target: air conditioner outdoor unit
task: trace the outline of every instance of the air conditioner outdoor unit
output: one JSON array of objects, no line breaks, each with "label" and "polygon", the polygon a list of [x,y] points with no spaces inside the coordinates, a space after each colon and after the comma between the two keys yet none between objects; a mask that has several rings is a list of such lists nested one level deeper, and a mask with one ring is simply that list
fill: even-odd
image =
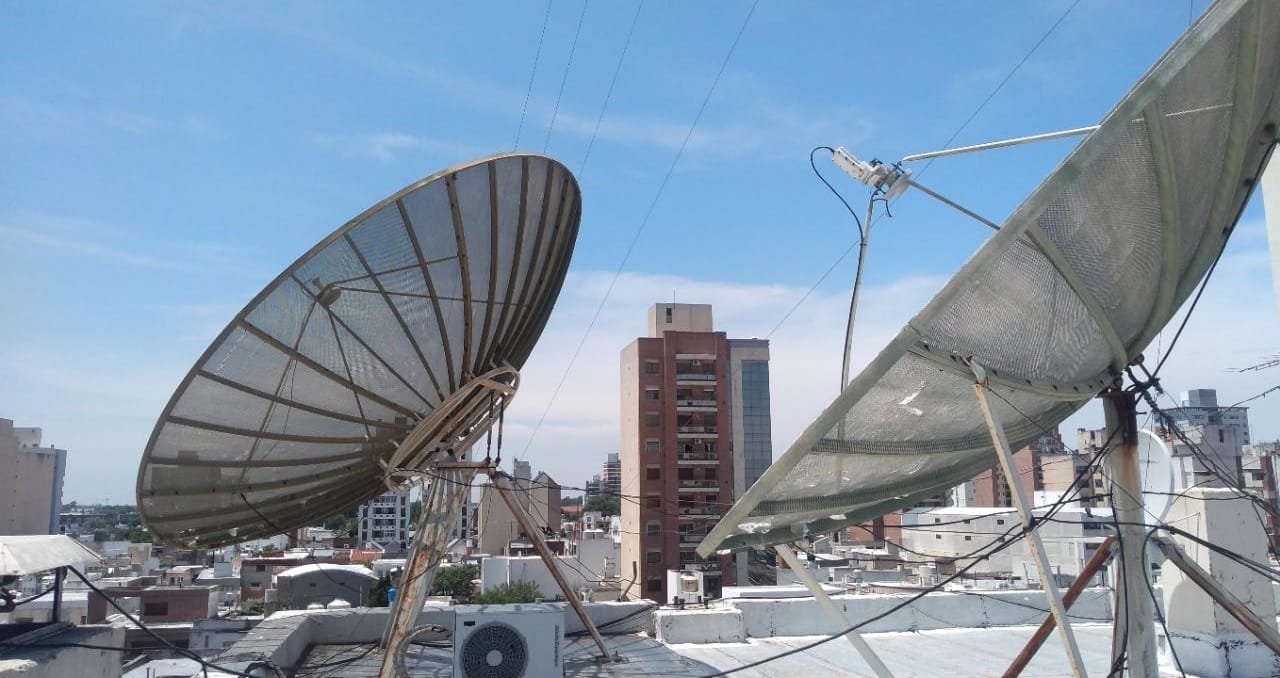
[{"label": "air conditioner outdoor unit", "polygon": [[464,605],[455,607],[453,638],[454,655],[453,674],[456,678],[510,678],[552,676],[562,676],[562,648],[564,621],[564,607],[552,604],[514,604],[510,605]]}]

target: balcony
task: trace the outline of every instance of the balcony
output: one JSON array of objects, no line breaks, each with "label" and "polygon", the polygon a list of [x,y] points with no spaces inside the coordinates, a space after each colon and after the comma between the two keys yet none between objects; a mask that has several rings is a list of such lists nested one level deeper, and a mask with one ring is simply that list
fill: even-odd
[{"label": "balcony", "polygon": [[681,508],[679,512],[679,518],[682,520],[695,520],[720,519],[720,514],[717,509],[712,508],[700,509]]},{"label": "balcony", "polygon": [[717,404],[715,400],[699,399],[677,399],[676,404],[678,412],[700,412],[711,413],[716,411]]},{"label": "balcony", "polygon": [[719,492],[719,480],[679,480],[678,492]]},{"label": "balcony", "polygon": [[715,426],[700,425],[692,426],[679,426],[677,429],[677,437],[684,438],[694,438],[701,437],[708,434],[713,435],[717,434],[718,428]]},{"label": "balcony", "polygon": [[684,382],[703,384],[714,383],[716,380],[716,375],[713,373],[697,372],[687,372],[685,373],[677,373],[676,378],[677,384]]},{"label": "balcony", "polygon": [[703,532],[691,532],[689,533],[684,533],[680,534],[680,544],[698,544],[708,535]]},{"label": "balcony", "polygon": [[712,465],[719,464],[720,460],[717,454],[713,452],[679,452],[677,459],[679,465]]}]

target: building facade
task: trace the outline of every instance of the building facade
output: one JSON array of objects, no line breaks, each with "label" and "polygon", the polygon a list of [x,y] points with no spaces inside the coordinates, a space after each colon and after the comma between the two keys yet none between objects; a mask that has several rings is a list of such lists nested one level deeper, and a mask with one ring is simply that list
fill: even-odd
[{"label": "building facade", "polygon": [[9,535],[59,534],[63,483],[65,472],[67,451],[42,444],[42,429],[32,427],[15,427],[12,420],[0,418],[0,534]]},{"label": "building facade", "polygon": [[619,453],[609,453],[602,467],[602,471],[599,477],[600,483],[600,493],[616,496],[621,493],[621,463]]},{"label": "building facade", "polygon": [[1237,430],[1237,436],[1242,446],[1251,444],[1247,407],[1219,406],[1215,389],[1194,389],[1180,393],[1181,407],[1163,409],[1164,413],[1176,424],[1183,429],[1216,426]]},{"label": "building facade", "polygon": [[[736,583],[738,574],[732,556],[697,557],[693,550],[734,500],[736,486],[743,487],[763,473],[763,449],[772,457],[768,423],[767,341],[742,342],[737,357],[728,336],[713,329],[711,306],[698,304],[655,304],[649,311],[649,335],[637,339],[621,351],[621,487],[622,539],[620,567],[623,573],[638,572],[631,596],[666,602],[672,593],[666,590],[667,570],[700,569],[706,572],[706,589],[716,596],[722,586]],[[745,462],[747,449],[754,455],[750,472]]]},{"label": "building facade", "polygon": [[406,553],[409,541],[408,531],[409,523],[409,490],[385,493],[360,506],[357,538],[361,548],[374,543],[386,553],[392,555]]}]

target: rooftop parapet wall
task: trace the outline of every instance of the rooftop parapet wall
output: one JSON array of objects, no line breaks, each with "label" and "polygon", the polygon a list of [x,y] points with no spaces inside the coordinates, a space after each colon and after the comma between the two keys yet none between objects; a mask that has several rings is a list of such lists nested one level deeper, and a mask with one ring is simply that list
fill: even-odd
[{"label": "rooftop parapet wall", "polygon": [[[849,626],[867,622],[860,630],[864,633],[915,631],[948,628],[976,628],[1039,624],[1047,614],[1042,593],[1037,590],[973,593],[932,593],[895,611],[889,611],[913,596],[906,594],[890,594],[833,596],[834,602],[844,610]],[[823,635],[844,630],[823,614],[812,597],[779,599],[738,598],[726,601],[711,609],[657,610],[654,624],[659,630],[661,640],[668,643],[692,643],[725,642],[725,638],[757,638]],[[1072,620],[1082,622],[1102,622],[1112,620],[1111,590],[1106,588],[1086,589],[1069,610]],[[735,618],[741,625],[740,629],[725,629],[724,625]],[[673,615],[690,619],[669,620]],[[738,614],[725,616],[726,609]],[[884,618],[867,621],[884,613]]]}]

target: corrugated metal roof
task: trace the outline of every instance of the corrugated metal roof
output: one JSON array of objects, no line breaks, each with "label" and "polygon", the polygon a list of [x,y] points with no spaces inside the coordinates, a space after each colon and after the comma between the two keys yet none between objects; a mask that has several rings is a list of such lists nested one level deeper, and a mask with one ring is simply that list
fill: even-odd
[{"label": "corrugated metal roof", "polygon": [[69,565],[82,569],[89,565],[95,565],[101,562],[100,556],[75,540],[63,535],[32,535],[28,536],[0,536],[0,575],[9,576],[17,576],[41,572]]}]

